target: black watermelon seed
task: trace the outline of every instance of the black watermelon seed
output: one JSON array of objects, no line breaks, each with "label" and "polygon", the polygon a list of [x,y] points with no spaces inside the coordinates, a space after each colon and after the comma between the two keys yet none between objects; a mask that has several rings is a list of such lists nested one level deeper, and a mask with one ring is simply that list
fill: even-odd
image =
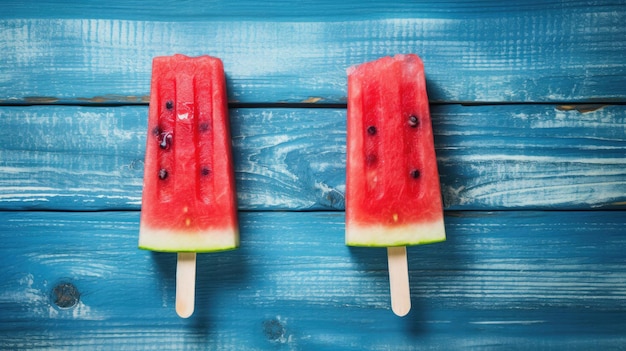
[{"label": "black watermelon seed", "polygon": [[367,129],[367,133],[370,135],[375,135],[377,132],[377,128],[374,126],[369,126]]},{"label": "black watermelon seed", "polygon": [[173,109],[173,102],[171,100],[167,100],[165,105],[166,107],[166,109],[171,110]]},{"label": "black watermelon seed", "polygon": [[417,117],[414,115],[410,115],[408,121],[410,127],[414,128],[418,126],[419,125],[419,121]]},{"label": "black watermelon seed", "polygon": [[160,127],[158,126],[157,126],[152,129],[152,134],[155,136],[159,136],[162,132]]},{"label": "black watermelon seed", "polygon": [[420,177],[420,171],[417,169],[415,169],[410,172],[410,176],[415,179],[416,179]]},{"label": "black watermelon seed", "polygon": [[208,176],[210,173],[210,171],[208,167],[202,167],[201,171],[201,175],[204,176]]},{"label": "black watermelon seed", "polygon": [[199,130],[200,132],[204,132],[208,131],[209,127],[209,124],[207,122],[203,122],[199,124]]},{"label": "black watermelon seed", "polygon": [[159,179],[164,180],[168,177],[168,171],[165,169],[160,169],[158,174],[159,178]]},{"label": "black watermelon seed", "polygon": [[366,164],[371,165],[375,164],[377,161],[377,156],[373,154],[368,154],[365,159],[366,163]]}]

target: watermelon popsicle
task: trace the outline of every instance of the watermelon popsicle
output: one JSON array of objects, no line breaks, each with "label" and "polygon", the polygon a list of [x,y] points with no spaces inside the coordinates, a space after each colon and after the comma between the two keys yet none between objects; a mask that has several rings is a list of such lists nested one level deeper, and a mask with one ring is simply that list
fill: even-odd
[{"label": "watermelon popsicle", "polygon": [[139,248],[150,250],[178,253],[176,298],[176,311],[182,317],[188,317],[193,313],[195,296],[195,269],[196,253],[228,250],[238,247],[239,240],[235,186],[223,65],[220,59],[208,56],[190,57],[178,54],[173,56],[156,57],[153,61],[143,188],[139,240]]},{"label": "watermelon popsicle", "polygon": [[406,251],[406,246],[443,241],[445,237],[442,202],[425,81],[423,63],[417,55],[409,54],[383,58],[348,68],[347,157],[346,190],[346,244],[352,246],[388,247],[388,259],[393,313],[403,316],[410,311],[410,297]]}]

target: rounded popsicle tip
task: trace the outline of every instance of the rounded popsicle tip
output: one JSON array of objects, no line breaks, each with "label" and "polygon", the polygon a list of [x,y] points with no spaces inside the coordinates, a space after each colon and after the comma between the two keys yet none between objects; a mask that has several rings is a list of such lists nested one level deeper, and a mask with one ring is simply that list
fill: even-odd
[{"label": "rounded popsicle tip", "polygon": [[408,304],[404,304],[392,305],[392,310],[397,316],[402,317],[406,316],[410,311],[411,307],[410,302],[410,300]]},{"label": "rounded popsicle tip", "polygon": [[188,318],[193,314],[194,310],[194,306],[189,304],[181,303],[177,301],[176,306],[176,312],[180,318]]}]

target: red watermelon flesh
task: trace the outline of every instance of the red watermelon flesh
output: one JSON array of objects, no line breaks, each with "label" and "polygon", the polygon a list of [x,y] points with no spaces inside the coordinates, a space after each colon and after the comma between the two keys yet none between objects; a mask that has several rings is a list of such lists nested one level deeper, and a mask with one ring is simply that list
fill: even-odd
[{"label": "red watermelon flesh", "polygon": [[164,57],[157,57],[153,60],[147,141],[144,170],[144,180],[139,241],[139,248],[158,251],[175,252],[208,252],[237,248],[239,241],[235,186],[223,65],[220,59],[208,56],[192,57],[175,55]]},{"label": "red watermelon flesh", "polygon": [[347,165],[346,186],[346,244],[356,246],[405,246],[445,240],[442,202],[425,81],[423,62],[417,55],[409,54],[383,58],[348,69]]}]

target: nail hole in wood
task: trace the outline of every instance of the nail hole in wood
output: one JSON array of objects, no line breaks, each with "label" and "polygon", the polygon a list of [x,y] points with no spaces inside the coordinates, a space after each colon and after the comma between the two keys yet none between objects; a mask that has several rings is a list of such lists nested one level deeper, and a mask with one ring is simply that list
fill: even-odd
[{"label": "nail hole in wood", "polygon": [[56,284],[56,286],[52,290],[52,297],[54,304],[60,308],[64,309],[71,308],[77,305],[80,299],[80,294],[77,288],[72,284],[67,282]]}]

